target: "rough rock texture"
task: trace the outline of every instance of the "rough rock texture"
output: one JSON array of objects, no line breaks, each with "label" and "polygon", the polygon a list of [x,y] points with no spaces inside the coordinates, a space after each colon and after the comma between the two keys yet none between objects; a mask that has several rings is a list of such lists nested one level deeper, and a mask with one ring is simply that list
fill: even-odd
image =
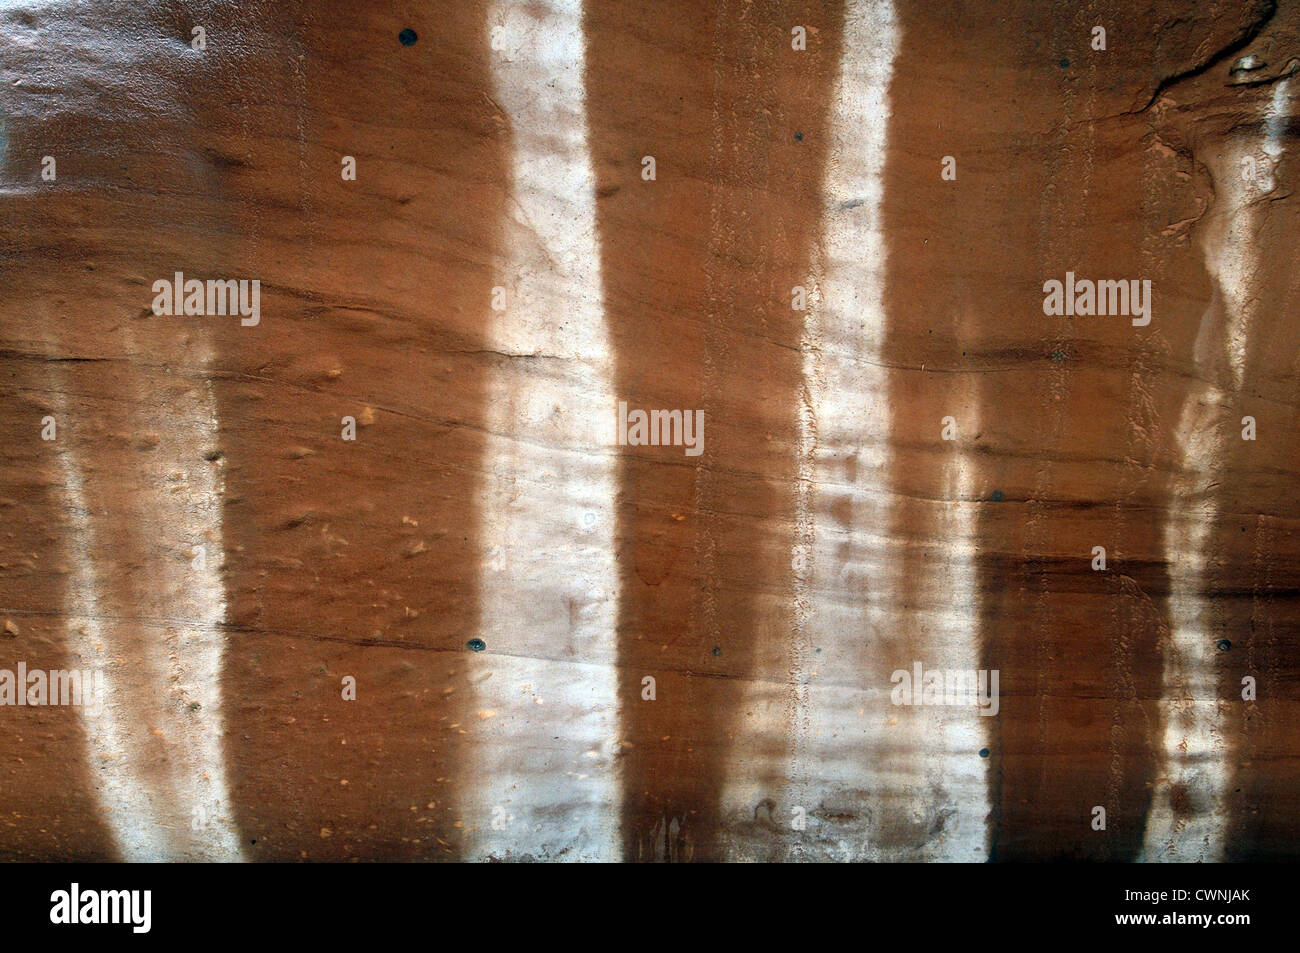
[{"label": "rough rock texture", "polygon": [[[0,858],[17,859],[1213,860],[1294,858],[1300,852],[1299,497],[1295,491],[1300,359],[1295,260],[1300,2],[1013,2],[997,5],[899,0],[548,0],[449,4],[22,1],[0,10],[0,669],[101,670],[103,705],[0,706]],[[258,279],[260,316],[156,314],[154,281]],[[1045,314],[1045,281],[1150,281],[1150,323],[1126,315]],[[896,703],[896,677],[921,669],[999,673],[997,709]],[[703,447],[618,445],[618,407],[703,412]]]}]

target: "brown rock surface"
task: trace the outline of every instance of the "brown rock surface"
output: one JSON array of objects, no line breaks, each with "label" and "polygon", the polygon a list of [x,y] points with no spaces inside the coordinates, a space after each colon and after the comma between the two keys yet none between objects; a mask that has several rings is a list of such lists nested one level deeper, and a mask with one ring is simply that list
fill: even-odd
[{"label": "brown rock surface", "polygon": [[[763,0],[547,0],[531,3],[396,4],[17,3],[0,11],[0,620],[0,669],[102,669],[108,688],[102,707],[0,705],[0,856],[9,859],[560,859],[1201,860],[1294,858],[1300,849],[1296,445],[1300,384],[1293,161],[1300,89],[1300,3],[1009,3]],[[892,673],[924,669],[998,670],[999,710],[891,704]],[[1044,314],[1044,281],[1147,279],[1152,317]],[[260,280],[260,316],[154,314],[154,281]],[[703,450],[615,443],[617,405],[704,413]]]}]

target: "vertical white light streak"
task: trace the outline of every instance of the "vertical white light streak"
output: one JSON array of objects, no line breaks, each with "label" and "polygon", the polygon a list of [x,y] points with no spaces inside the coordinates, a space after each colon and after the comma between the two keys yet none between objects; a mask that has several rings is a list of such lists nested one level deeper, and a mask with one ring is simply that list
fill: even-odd
[{"label": "vertical white light streak", "polygon": [[512,220],[507,223],[501,278],[508,297],[504,312],[490,311],[492,348],[503,355],[491,375],[483,536],[490,550],[482,578],[480,635],[487,650],[469,659],[479,715],[471,720],[474,780],[464,806],[467,859],[535,857],[556,860],[619,860],[620,791],[615,766],[618,724],[615,637],[620,583],[614,555],[616,402],[611,381],[611,349],[603,309],[595,210],[595,181],[588,144],[581,2],[549,0],[530,4],[494,3],[488,17],[496,99],[508,115],[512,150]]}]

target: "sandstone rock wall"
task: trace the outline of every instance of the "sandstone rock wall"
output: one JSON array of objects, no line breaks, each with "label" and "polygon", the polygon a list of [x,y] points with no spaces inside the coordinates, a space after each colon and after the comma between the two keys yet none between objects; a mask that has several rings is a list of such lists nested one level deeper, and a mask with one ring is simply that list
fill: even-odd
[{"label": "sandstone rock wall", "polygon": [[[898,0],[546,0],[447,4],[23,1],[0,8],[0,669],[99,670],[103,705],[0,705],[0,856],[11,859],[1212,860],[1294,858],[1300,845],[1296,443],[1299,340],[1294,240],[1300,5],[1290,1],[969,3]],[[259,282],[258,314],[158,314],[156,283],[184,279]],[[1148,313],[1051,313],[1046,282],[1150,282]],[[997,674],[996,706],[929,704],[924,672]],[[660,410],[703,415],[701,450],[638,441],[634,413]]]}]

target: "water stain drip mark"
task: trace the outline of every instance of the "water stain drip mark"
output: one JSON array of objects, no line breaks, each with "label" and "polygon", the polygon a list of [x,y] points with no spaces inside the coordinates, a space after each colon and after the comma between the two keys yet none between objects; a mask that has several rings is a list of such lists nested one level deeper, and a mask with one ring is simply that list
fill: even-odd
[{"label": "water stain drip mark", "polygon": [[[461,783],[467,814],[460,856],[477,860],[539,858],[609,862],[618,859],[619,777],[614,769],[620,691],[614,667],[620,580],[615,556],[616,428],[604,408],[616,407],[611,385],[612,347],[604,312],[594,166],[588,140],[582,0],[536,0],[528,4],[488,3],[485,37],[502,56],[491,55],[492,102],[510,130],[509,218],[500,239],[501,272],[515,276],[510,314],[492,318],[485,329],[485,349],[514,358],[495,363],[487,383],[491,391],[484,456],[489,476],[480,488],[481,537],[503,542],[489,557],[479,580],[479,635],[509,636],[510,651],[468,663],[478,709],[496,713],[478,729],[480,755]],[[518,751],[544,749],[554,772],[520,760]],[[549,363],[548,372],[538,375],[528,361]],[[490,817],[497,806],[506,814],[504,826]],[[552,646],[568,647],[558,659]],[[554,315],[564,301],[564,320]]]}]

